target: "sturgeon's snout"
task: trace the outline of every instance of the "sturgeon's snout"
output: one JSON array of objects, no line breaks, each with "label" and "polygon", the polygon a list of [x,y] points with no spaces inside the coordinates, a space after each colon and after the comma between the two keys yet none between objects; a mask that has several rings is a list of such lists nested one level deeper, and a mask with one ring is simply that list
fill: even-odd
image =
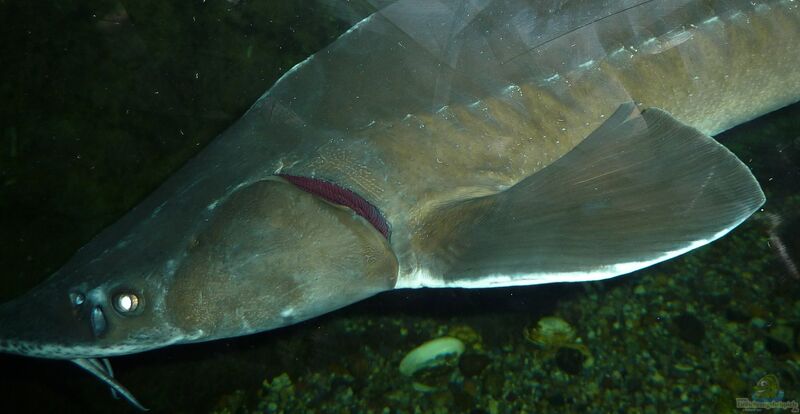
[{"label": "sturgeon's snout", "polygon": [[0,351],[28,356],[61,359],[69,359],[95,356],[93,350],[95,339],[92,334],[91,326],[87,326],[86,313],[74,306],[70,306],[68,294],[61,298],[53,291],[44,287],[40,287],[14,300],[0,305]]}]

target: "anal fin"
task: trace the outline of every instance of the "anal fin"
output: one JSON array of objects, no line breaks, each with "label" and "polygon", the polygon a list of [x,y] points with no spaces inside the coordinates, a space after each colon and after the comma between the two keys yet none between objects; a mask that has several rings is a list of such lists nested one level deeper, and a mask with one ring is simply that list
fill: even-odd
[{"label": "anal fin", "polygon": [[467,200],[444,207],[433,216],[431,223],[443,223],[438,230],[434,224],[433,240],[421,254],[423,267],[399,282],[398,287],[481,287],[527,285],[557,282],[599,280],[631,272],[679,255],[719,238],[744,221],[765,202],[764,195],[749,169],[732,153],[712,138],[677,121],[666,112],[653,108],[640,113],[633,103],[623,105],[599,128],[567,154],[542,170],[498,194]]}]

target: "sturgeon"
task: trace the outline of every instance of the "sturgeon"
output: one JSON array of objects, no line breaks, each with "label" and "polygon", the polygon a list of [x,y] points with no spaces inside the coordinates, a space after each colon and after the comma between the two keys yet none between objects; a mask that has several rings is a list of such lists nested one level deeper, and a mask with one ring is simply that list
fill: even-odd
[{"label": "sturgeon", "polygon": [[115,379],[107,358],[168,346],[252,334],[306,320],[382,292],[398,288],[449,287],[477,288],[598,280],[625,274],[676,256],[720,238],[750,216],[766,199],[748,168],[710,136],[800,99],[800,10],[795,0],[434,0],[398,0],[360,22],[326,48],[293,67],[235,123],[141,203],[91,241],[48,280],[21,297],[0,306],[0,351],[35,357],[70,360],[98,377],[139,408],[145,408]]}]

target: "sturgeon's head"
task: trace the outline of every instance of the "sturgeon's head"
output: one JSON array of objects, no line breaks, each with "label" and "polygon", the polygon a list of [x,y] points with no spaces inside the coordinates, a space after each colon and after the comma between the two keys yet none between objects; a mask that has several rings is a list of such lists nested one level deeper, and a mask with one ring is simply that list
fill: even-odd
[{"label": "sturgeon's head", "polygon": [[144,280],[122,271],[114,274],[88,274],[78,271],[68,274],[58,271],[44,283],[21,297],[0,306],[0,351],[36,357],[66,359],[104,357],[139,352],[174,343],[182,334],[168,323],[156,305],[161,301],[158,283],[151,280]]},{"label": "sturgeon's head", "polygon": [[90,262],[77,266],[69,265],[52,275],[48,280],[21,297],[0,305],[0,351],[35,357],[70,360],[90,372],[111,387],[115,395],[121,395],[138,408],[145,409],[124,386],[115,380],[107,357],[149,350],[179,341],[184,335],[167,322],[158,304],[163,301],[156,278],[142,279],[134,272],[118,269],[109,273],[101,271],[100,261]]},{"label": "sturgeon's head", "polygon": [[236,188],[209,202],[207,197],[171,198],[169,202],[146,202],[79,251],[71,261],[42,284],[16,300],[0,305],[0,351],[29,356],[72,360],[127,396],[126,391],[113,380],[109,365],[100,362],[107,357],[145,351],[177,343],[186,343],[243,335],[287,325],[325,313],[393,287],[398,263],[383,235],[366,220],[349,209],[328,202],[276,176]]}]

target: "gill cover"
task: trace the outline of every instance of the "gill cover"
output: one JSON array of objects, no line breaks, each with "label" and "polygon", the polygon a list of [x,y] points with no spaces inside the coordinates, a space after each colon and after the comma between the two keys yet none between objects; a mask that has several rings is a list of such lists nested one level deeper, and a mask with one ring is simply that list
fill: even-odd
[{"label": "gill cover", "polygon": [[243,186],[218,207],[205,229],[192,239],[167,294],[166,303],[175,325],[189,335],[209,339],[246,334],[291,324],[322,314],[394,287],[398,264],[384,236],[366,220],[348,208],[328,202],[299,188],[278,176]]}]

